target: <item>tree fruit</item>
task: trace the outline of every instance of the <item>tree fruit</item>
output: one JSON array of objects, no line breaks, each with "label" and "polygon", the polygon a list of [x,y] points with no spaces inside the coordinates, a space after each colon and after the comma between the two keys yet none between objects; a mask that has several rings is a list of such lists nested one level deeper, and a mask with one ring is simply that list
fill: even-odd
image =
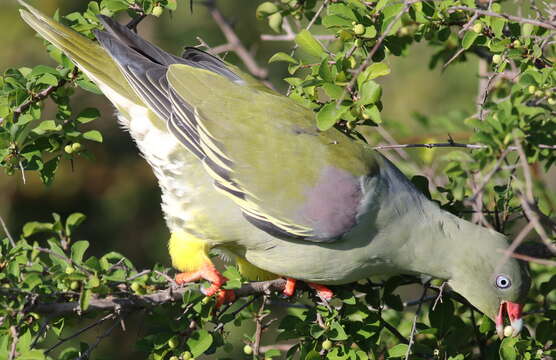
[{"label": "tree fruit", "polygon": [[322,345],[322,349],[325,350],[329,350],[331,349],[333,345],[331,341],[327,339],[328,340],[323,341]]},{"label": "tree fruit", "polygon": [[243,352],[247,355],[251,355],[253,352],[253,350],[251,346],[249,345],[245,345],[243,349]]}]

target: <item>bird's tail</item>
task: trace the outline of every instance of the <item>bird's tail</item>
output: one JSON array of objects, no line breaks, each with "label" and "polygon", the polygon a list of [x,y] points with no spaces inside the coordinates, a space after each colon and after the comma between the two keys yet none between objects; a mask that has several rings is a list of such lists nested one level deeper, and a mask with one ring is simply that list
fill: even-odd
[{"label": "bird's tail", "polygon": [[20,4],[26,8],[20,10],[21,17],[25,22],[44,38],[67,55],[91,80],[95,82],[100,89],[118,108],[125,107],[123,102],[130,101],[135,104],[142,103],[123,76],[117,65],[101,46],[78,33],[72,29],[57,22],[21,0]]}]

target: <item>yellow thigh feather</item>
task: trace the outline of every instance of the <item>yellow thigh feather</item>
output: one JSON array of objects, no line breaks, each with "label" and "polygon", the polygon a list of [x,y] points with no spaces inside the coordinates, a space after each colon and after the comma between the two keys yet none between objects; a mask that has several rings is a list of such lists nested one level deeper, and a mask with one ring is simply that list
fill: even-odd
[{"label": "yellow thigh feather", "polygon": [[198,270],[209,261],[208,252],[210,248],[205,240],[200,239],[190,234],[183,231],[172,232],[168,245],[170,256],[174,267],[181,272],[190,272]]}]

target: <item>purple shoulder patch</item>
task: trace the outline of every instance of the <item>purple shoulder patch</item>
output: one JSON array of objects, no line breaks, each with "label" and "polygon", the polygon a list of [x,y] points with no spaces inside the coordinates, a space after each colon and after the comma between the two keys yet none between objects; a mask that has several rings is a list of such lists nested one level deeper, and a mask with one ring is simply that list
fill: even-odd
[{"label": "purple shoulder patch", "polygon": [[307,201],[301,210],[301,215],[313,228],[317,237],[323,239],[336,237],[348,231],[355,225],[358,208],[362,197],[362,193],[359,178],[344,170],[329,166],[324,169],[315,186],[306,192]]}]

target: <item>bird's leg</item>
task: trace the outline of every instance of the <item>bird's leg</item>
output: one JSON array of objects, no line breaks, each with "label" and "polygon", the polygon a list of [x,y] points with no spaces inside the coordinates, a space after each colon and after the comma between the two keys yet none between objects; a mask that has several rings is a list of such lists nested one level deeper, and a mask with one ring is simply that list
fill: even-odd
[{"label": "bird's leg", "polygon": [[333,294],[332,290],[327,287],[323,285],[309,282],[307,284],[308,286],[316,291],[318,296],[325,300],[331,300],[334,294]]},{"label": "bird's leg", "polygon": [[200,290],[207,296],[211,296],[215,295],[217,306],[221,306],[224,302],[232,302],[235,298],[233,291],[220,289],[227,280],[218,272],[208,255],[210,247],[206,240],[189,233],[182,231],[173,231],[169,243],[169,249],[174,267],[181,271],[175,277],[175,281],[179,285],[204,279],[211,283],[210,287]]},{"label": "bird's leg", "polygon": [[[306,283],[312,289],[314,289],[319,297],[325,300],[330,300],[333,296],[333,292],[327,287],[323,285],[309,282]],[[295,292],[296,284],[297,279],[286,278],[286,284],[284,289],[283,294],[289,297],[293,296]]]},{"label": "bird's leg", "polygon": [[235,295],[233,290],[229,290],[221,289],[221,287],[227,280],[214,266],[209,260],[199,270],[188,272],[184,272],[176,274],[175,279],[176,283],[180,285],[183,284],[198,281],[203,279],[209,281],[212,285],[208,288],[200,290],[207,296],[211,296],[216,295],[216,306],[219,307],[225,303],[235,301]]}]

